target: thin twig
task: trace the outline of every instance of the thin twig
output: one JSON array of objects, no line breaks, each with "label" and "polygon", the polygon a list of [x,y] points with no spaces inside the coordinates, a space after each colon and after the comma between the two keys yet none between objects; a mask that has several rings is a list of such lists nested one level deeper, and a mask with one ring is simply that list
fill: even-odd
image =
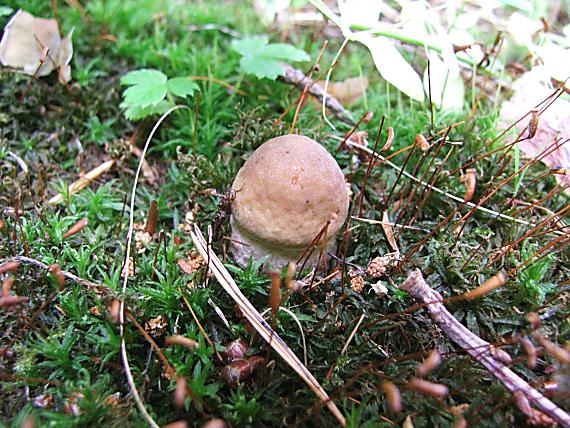
[{"label": "thin twig", "polygon": [[477,361],[484,366],[514,395],[523,395],[529,403],[564,427],[570,428],[570,415],[533,388],[526,382],[494,357],[491,350],[490,344],[478,337],[466,328],[449,313],[443,304],[443,299],[441,295],[427,284],[419,270],[415,270],[409,274],[405,282],[399,287],[413,297],[427,304],[427,308],[433,320],[446,334],[450,339],[467,352]]},{"label": "thin twig", "polygon": [[[67,271],[61,270],[61,274],[67,279],[79,284],[86,286],[100,296],[110,298],[114,297],[114,291],[100,284],[95,283],[77,276]],[[0,269],[8,263],[15,261],[26,264],[30,264],[48,272],[50,268],[50,266],[38,260],[23,256],[14,256],[16,257],[9,258],[1,262]]]},{"label": "thin twig", "polygon": [[346,425],[345,419],[341,412],[316,379],[309,371],[281,338],[265,321],[259,312],[255,309],[251,303],[243,294],[223,264],[209,246],[200,230],[196,226],[193,232],[191,230],[191,236],[196,248],[204,260],[208,260],[208,267],[225,290],[239,306],[241,311],[255,329],[260,335],[291,367],[305,382],[311,389],[326,405],[342,426]]},{"label": "thin twig", "polygon": [[[325,97],[325,93],[322,87],[304,74],[301,70],[295,68],[287,64],[284,64],[285,73],[282,79],[287,83],[293,84],[304,90],[308,87],[307,91],[321,102],[322,102]],[[326,107],[329,108],[338,119],[353,126],[354,121],[349,111],[347,111],[337,99],[328,94],[326,96]]]}]

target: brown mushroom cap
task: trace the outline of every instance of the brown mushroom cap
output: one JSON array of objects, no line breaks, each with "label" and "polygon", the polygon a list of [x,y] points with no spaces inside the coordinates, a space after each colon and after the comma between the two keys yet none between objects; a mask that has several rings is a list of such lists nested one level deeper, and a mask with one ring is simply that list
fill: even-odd
[{"label": "brown mushroom cap", "polygon": [[[234,239],[249,245],[233,244],[234,254],[238,262],[244,264],[251,254],[257,258],[269,253],[273,254],[272,264],[281,265],[289,261],[293,261],[311,244],[329,220],[327,235],[329,242],[342,226],[348,212],[349,198],[343,174],[335,159],[319,144],[308,137],[291,134],[271,139],[259,147],[245,163],[237,175],[232,186],[235,193],[235,198],[232,204],[232,226]],[[247,249],[248,245],[255,248]]]}]

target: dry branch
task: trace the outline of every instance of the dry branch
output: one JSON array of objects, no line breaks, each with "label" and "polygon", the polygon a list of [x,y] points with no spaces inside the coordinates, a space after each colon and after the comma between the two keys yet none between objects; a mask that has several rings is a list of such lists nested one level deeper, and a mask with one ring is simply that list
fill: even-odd
[{"label": "dry branch", "polygon": [[[115,164],[115,160],[109,160],[99,165],[74,182],[69,186],[67,191],[70,195],[78,192],[89,185],[103,174],[108,171]],[[53,197],[47,202],[50,204],[56,204],[64,200],[64,195],[60,193]]]},{"label": "dry branch", "polygon": [[[60,271],[63,277],[77,283],[87,287],[103,298],[111,298],[116,297],[113,290],[104,286],[79,277],[69,272],[60,269]],[[3,267],[15,262],[32,265],[44,270],[47,272],[50,270],[50,266],[38,260],[23,256],[14,256],[16,257],[8,258],[0,263],[0,272]]]},{"label": "dry branch", "polygon": [[[322,102],[325,95],[324,89],[320,85],[310,78],[305,75],[302,71],[287,64],[283,64],[285,69],[285,74],[282,79],[287,83],[293,84],[304,90],[308,87],[307,91],[321,102]],[[351,125],[354,125],[354,121],[350,112],[346,110],[338,100],[327,93],[325,104],[338,119]]]},{"label": "dry branch", "polygon": [[[420,271],[416,270],[410,273],[404,283],[399,287],[413,297],[427,304],[427,308],[433,320],[446,334],[449,338],[468,353],[477,361],[484,366],[511,392],[518,402],[522,399],[564,427],[570,428],[570,416],[566,412],[533,388],[530,385],[493,356],[491,345],[471,332],[453,317],[447,310],[443,304],[443,298],[438,292],[430,288],[424,279]],[[519,405],[522,411],[529,417],[538,417],[537,412],[527,412]]]}]

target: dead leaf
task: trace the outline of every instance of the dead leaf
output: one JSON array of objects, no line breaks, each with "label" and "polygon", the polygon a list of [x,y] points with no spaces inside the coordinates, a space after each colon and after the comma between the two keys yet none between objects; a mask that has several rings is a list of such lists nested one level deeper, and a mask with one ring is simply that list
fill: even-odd
[{"label": "dead leaf", "polygon": [[[535,106],[553,92],[553,88],[550,82],[550,78],[542,66],[537,66],[517,79],[513,85],[514,94],[510,100],[504,103],[500,113],[500,120],[503,126],[507,126],[525,114],[531,112]],[[557,138],[562,138],[562,143],[570,133],[570,98],[564,94],[544,111],[540,116],[534,137],[517,143],[520,149],[528,158],[534,158],[554,143]],[[561,145],[551,153],[542,158],[542,162],[551,168],[559,167],[570,171],[570,143]],[[567,171],[566,174],[555,174],[557,181],[563,186],[570,186],[570,176]],[[515,125],[518,132],[525,130],[525,137],[530,117]],[[570,187],[565,192],[570,195]]]},{"label": "dead leaf", "polygon": [[[366,77],[353,77],[339,82],[329,82],[328,87],[328,94],[338,99],[339,102],[344,105],[351,105],[358,101],[363,95],[369,85],[369,79]],[[325,81],[319,81],[318,84],[324,86]]]},{"label": "dead leaf", "polygon": [[399,249],[394,235],[394,231],[389,219],[388,212],[384,211],[381,225],[390,246],[394,252],[399,253]]},{"label": "dead leaf", "polygon": [[145,329],[151,336],[155,337],[161,337],[166,329],[168,322],[168,318],[164,315],[159,315],[157,318],[152,319],[145,323]]},{"label": "dead leaf", "polygon": [[[71,80],[71,68],[69,64],[73,53],[72,36],[73,28],[65,38],[61,38],[57,22],[55,19],[38,18],[23,10],[19,10],[5,26],[3,36],[0,42],[0,62],[5,66],[14,68],[25,74],[41,76],[49,75],[53,70],[58,69],[59,80],[63,85]],[[47,49],[47,59],[43,59]]]}]

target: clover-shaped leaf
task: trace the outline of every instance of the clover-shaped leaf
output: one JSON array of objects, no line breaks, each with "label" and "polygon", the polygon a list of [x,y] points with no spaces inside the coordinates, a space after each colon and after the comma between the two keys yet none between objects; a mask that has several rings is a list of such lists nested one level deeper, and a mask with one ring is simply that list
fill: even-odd
[{"label": "clover-shaped leaf", "polygon": [[261,79],[266,78],[274,80],[279,76],[284,75],[285,70],[282,63],[286,62],[305,61],[309,59],[307,53],[288,44],[281,43],[269,44],[267,38],[262,36],[256,36],[232,41],[232,48],[242,56],[240,63],[240,69],[244,72],[252,74]]},{"label": "clover-shaped leaf", "polygon": [[150,69],[143,69],[130,72],[121,78],[121,84],[129,86],[123,94],[123,101],[120,106],[125,112],[126,118],[130,120],[138,120],[151,115],[158,114],[162,114],[174,105],[171,99],[165,100],[167,94],[178,97],[185,98],[192,95],[198,89],[198,85],[189,79],[184,77],[176,77],[169,79],[165,74],[158,70]]},{"label": "clover-shaped leaf", "polygon": [[129,106],[139,106],[143,108],[159,103],[165,98],[167,90],[166,84],[167,80],[167,76],[157,70],[144,69],[131,72],[124,76],[121,80],[122,84],[131,86],[123,93],[124,105]]},{"label": "clover-shaped leaf", "polygon": [[198,89],[198,85],[192,81],[187,78],[181,77],[177,77],[167,80],[167,87],[169,92],[174,95],[183,98],[190,96]]}]

